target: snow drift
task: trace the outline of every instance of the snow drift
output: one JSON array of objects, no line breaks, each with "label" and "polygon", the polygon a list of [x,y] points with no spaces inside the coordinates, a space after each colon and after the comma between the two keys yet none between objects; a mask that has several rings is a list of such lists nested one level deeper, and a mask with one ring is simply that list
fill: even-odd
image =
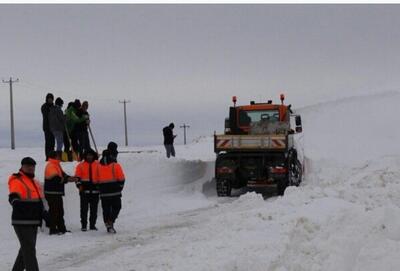
[{"label": "snow drift", "polygon": [[[215,158],[213,151],[212,138],[204,138],[190,145],[177,147],[177,159],[166,160],[162,146],[140,148],[145,152],[121,154],[120,160],[126,170],[127,182],[123,195],[123,208],[117,225],[118,235],[107,235],[101,227],[99,232],[79,232],[79,208],[77,191],[72,185],[68,186],[66,199],[66,221],[73,234],[64,236],[49,236],[44,233],[39,235],[37,249],[41,270],[125,270],[274,270],[278,271],[351,270],[398,270],[400,260],[397,255],[400,247],[400,147],[394,143],[400,135],[400,129],[397,124],[397,105],[400,101],[400,94],[396,92],[387,92],[379,95],[348,98],[299,109],[303,119],[304,133],[299,140],[306,157],[307,176],[301,186],[288,188],[284,197],[271,197],[265,200],[260,194],[248,193],[236,198],[217,198],[213,192],[213,162]],[[6,204],[7,192],[6,180],[9,174],[17,169],[19,161],[24,155],[30,155],[40,160],[43,151],[36,149],[22,149],[15,152],[0,149],[0,176],[3,184],[0,189],[4,202],[0,207],[0,214],[3,219],[0,227],[1,249],[0,271],[9,269],[17,253],[18,245],[9,221],[10,207]],[[39,179],[43,179],[43,162],[39,162],[37,170]],[[65,164],[67,171],[72,172],[73,164]]]}]

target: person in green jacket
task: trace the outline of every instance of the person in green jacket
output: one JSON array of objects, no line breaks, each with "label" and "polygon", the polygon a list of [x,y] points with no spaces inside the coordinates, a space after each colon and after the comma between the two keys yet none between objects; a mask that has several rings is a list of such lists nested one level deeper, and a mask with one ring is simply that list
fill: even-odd
[{"label": "person in green jacket", "polygon": [[80,149],[79,136],[76,131],[75,126],[80,123],[88,121],[86,116],[78,117],[77,113],[80,107],[81,107],[81,103],[79,99],[77,99],[66,109],[65,113],[66,117],[66,131],[69,136],[71,140],[72,148],[76,153],[80,153]]}]

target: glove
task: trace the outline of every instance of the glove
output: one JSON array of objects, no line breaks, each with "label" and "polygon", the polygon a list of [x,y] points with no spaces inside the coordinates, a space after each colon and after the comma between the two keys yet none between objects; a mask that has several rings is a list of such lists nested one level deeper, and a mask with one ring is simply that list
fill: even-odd
[{"label": "glove", "polygon": [[65,183],[72,182],[76,182],[74,183],[79,182],[80,182],[81,179],[78,177],[70,176],[66,176],[64,180]]},{"label": "glove", "polygon": [[20,199],[20,196],[18,194],[14,193],[13,193],[9,195],[9,202],[12,206],[16,206],[18,203]]}]

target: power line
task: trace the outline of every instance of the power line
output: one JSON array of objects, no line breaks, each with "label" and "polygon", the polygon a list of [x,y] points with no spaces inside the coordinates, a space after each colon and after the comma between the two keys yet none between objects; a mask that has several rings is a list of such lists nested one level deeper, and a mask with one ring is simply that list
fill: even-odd
[{"label": "power line", "polygon": [[[61,96],[66,95],[64,96],[75,97],[79,97],[80,99],[89,100],[94,101],[92,100],[106,102],[115,101],[114,99],[105,97],[105,96],[101,97],[97,94],[94,96],[85,95],[81,93],[79,95],[78,93],[64,90],[63,90],[58,89],[53,91],[54,94],[58,94],[55,96]],[[31,82],[24,79],[24,81],[20,82],[22,87],[32,90],[37,90],[43,92],[43,90],[48,89],[46,90],[54,89],[56,88],[52,88],[40,84],[34,83]],[[62,94],[64,95],[60,95],[61,94]]]},{"label": "power line", "polygon": [[10,113],[11,131],[11,149],[14,150],[15,148],[15,137],[14,124],[14,120],[13,103],[13,97],[12,84],[20,81],[19,80],[17,77],[17,79],[13,81],[11,76],[9,80],[9,81],[2,80],[3,83],[5,83],[9,84],[10,90]]},{"label": "power line", "polygon": [[184,145],[186,145],[186,129],[190,128],[190,126],[185,124],[185,123],[181,126],[179,127],[184,129]]},{"label": "power line", "polygon": [[124,105],[124,117],[125,133],[125,146],[128,146],[128,140],[127,127],[127,123],[126,108],[126,104],[131,102],[129,101],[131,100],[126,100],[124,99],[123,101],[119,101],[119,103],[123,103]]}]

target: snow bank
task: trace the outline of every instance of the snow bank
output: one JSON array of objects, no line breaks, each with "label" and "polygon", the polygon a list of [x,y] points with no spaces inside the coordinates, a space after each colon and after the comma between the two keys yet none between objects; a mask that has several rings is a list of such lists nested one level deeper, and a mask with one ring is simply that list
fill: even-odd
[{"label": "snow bank", "polygon": [[[400,129],[396,124],[396,107],[400,100],[400,94],[395,91],[374,96],[355,97],[309,107],[299,110],[303,117],[304,133],[299,139],[306,158],[307,175],[301,186],[288,188],[284,197],[272,197],[265,199],[257,193],[248,193],[236,198],[216,198],[212,181],[215,155],[213,151],[212,138],[205,138],[186,146],[177,146],[177,158],[166,160],[163,146],[125,149],[136,153],[121,153],[120,160],[125,169],[128,181],[123,194],[123,209],[117,224],[118,235],[106,235],[99,221],[100,232],[79,232],[79,207],[77,190],[71,185],[67,187],[66,206],[66,225],[73,231],[72,235],[60,236],[50,236],[41,232],[38,241],[38,257],[42,270],[67,270],[71,271],[96,270],[198,270],[307,271],[354,270],[358,271],[397,270],[400,265],[398,254],[400,247],[400,148],[394,141],[400,136]],[[0,193],[5,201],[0,207],[0,214],[3,219],[0,225],[1,253],[0,270],[9,270],[18,250],[15,236],[9,224],[10,207],[6,204],[7,192],[6,182],[9,174],[17,169],[19,161],[23,156],[30,155],[40,161],[42,150],[28,148],[15,151],[0,150]],[[38,177],[42,179],[44,162],[38,162]],[[67,164],[67,172],[72,172],[74,164]]]}]

